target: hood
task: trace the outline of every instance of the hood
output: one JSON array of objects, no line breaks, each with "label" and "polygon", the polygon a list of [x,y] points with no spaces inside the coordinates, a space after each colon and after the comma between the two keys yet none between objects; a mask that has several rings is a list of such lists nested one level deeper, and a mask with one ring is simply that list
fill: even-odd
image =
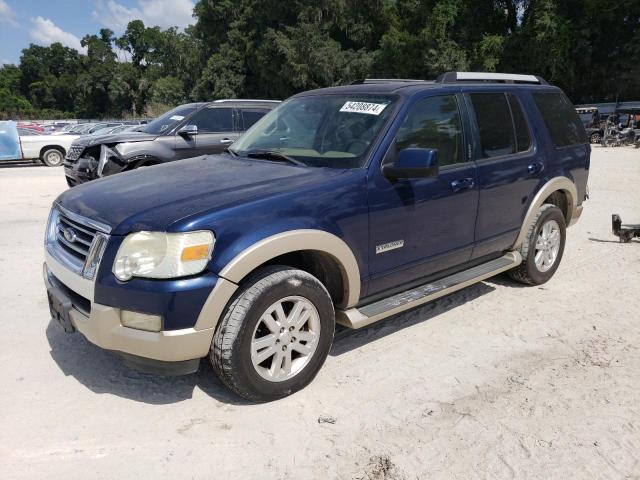
[{"label": "hood", "polygon": [[104,178],[74,187],[61,195],[57,200],[65,209],[112,226],[112,234],[123,235],[131,231],[148,230],[171,231],[171,225],[182,219],[204,212],[213,212],[283,193],[305,190],[314,183],[329,181],[344,172],[343,170],[295,166],[263,160],[254,160],[235,158],[228,155],[199,157],[135,170]]},{"label": "hood", "polygon": [[80,146],[85,146],[85,147],[102,144],[112,144],[136,142],[149,141],[153,141],[159,136],[142,132],[119,132],[121,133],[99,135],[91,134],[82,136],[75,141],[73,145]]}]

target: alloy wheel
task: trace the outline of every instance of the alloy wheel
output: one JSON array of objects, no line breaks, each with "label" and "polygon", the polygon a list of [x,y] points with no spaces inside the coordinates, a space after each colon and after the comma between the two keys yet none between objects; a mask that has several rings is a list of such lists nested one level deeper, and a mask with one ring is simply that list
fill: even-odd
[{"label": "alloy wheel", "polygon": [[560,227],[555,220],[549,220],[544,224],[540,230],[536,241],[535,250],[535,262],[537,269],[541,272],[545,272],[551,269],[555,263],[560,249],[561,239]]},{"label": "alloy wheel", "polygon": [[273,382],[279,382],[288,380],[294,377],[308,365],[318,346],[321,324],[318,312],[314,305],[306,298],[298,296],[289,296],[274,303],[263,313],[254,330],[251,342],[251,359],[256,372],[264,379]]}]

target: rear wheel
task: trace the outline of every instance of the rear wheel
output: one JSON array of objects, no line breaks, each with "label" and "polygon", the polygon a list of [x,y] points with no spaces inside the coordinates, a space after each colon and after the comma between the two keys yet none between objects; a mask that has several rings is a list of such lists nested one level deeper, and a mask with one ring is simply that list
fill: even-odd
[{"label": "rear wheel", "polygon": [[511,278],[520,282],[533,285],[539,285],[548,281],[557,270],[563,254],[566,237],[566,226],[563,213],[556,205],[545,204],[540,207],[523,243],[520,250],[523,260],[519,266],[509,271]]},{"label": "rear wheel", "polygon": [[55,167],[59,166],[63,163],[64,157],[63,152],[58,149],[54,148],[49,148],[42,154],[42,159],[45,164],[50,167]]},{"label": "rear wheel", "polygon": [[335,316],[332,301],[326,289],[318,279],[303,271],[284,267],[267,267],[256,272],[245,284],[227,308],[214,336],[210,356],[213,367],[220,378],[229,388],[242,397],[254,401],[269,401],[289,395],[303,388],[311,382],[325,361],[332,343],[335,325]]},{"label": "rear wheel", "polygon": [[591,134],[590,140],[592,144],[596,144],[601,142],[601,137],[600,133],[596,132]]}]

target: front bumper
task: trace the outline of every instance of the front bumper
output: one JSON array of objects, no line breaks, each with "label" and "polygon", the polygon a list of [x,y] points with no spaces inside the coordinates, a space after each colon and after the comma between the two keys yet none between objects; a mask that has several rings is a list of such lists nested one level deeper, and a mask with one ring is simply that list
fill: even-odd
[{"label": "front bumper", "polygon": [[101,146],[99,158],[94,158],[90,156],[80,157],[76,160],[66,158],[64,164],[64,170],[68,185],[71,187],[81,183],[85,183],[98,178],[122,172],[126,166],[126,162],[121,158],[111,149]]},{"label": "front bumper", "polygon": [[68,185],[72,187],[79,184],[85,183],[98,178],[94,165],[95,161],[87,158],[80,158],[72,163],[69,159],[65,159],[64,166],[64,170]]},{"label": "front bumper", "polygon": [[214,327],[200,329],[192,328],[154,332],[144,331],[122,326],[120,319],[120,309],[93,302],[94,283],[69,271],[54,258],[47,254],[46,262],[43,269],[44,280],[49,296],[54,296],[58,303],[67,306],[68,320],[71,325],[91,342],[102,348],[122,354],[126,363],[136,368],[157,373],[179,374],[192,372],[197,370],[199,359],[208,355],[214,332]]}]

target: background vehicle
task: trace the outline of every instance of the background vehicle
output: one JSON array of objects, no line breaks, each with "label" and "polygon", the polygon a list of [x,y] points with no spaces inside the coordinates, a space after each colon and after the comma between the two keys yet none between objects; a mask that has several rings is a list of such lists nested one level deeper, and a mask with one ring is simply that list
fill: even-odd
[{"label": "background vehicle", "polygon": [[53,167],[62,165],[65,156],[71,146],[72,142],[78,137],[75,135],[47,135],[49,134],[33,135],[20,136],[23,160],[42,160],[45,165]]},{"label": "background vehicle", "polygon": [[75,141],[65,160],[65,172],[68,185],[72,186],[101,177],[144,166],[149,166],[202,155],[220,153],[236,140],[242,133],[264,115],[278,105],[279,101],[267,100],[220,100],[209,103],[195,103],[179,106],[146,125],[135,129],[136,131],[110,135],[82,137]]},{"label": "background vehicle", "polygon": [[602,140],[602,146],[625,146],[634,145],[640,136],[640,108],[636,107],[625,107],[621,108],[617,108],[614,113],[607,118],[605,130]]},{"label": "background vehicle", "polygon": [[374,80],[297,94],[260,120],[224,154],[194,158],[109,178],[63,193],[54,204],[47,229],[44,273],[52,316],[69,332],[76,329],[98,346],[122,353],[126,362],[139,368],[176,374],[194,372],[206,355],[222,381],[240,396],[261,402],[289,395],[312,381],[330,351],[336,322],[351,328],[360,328],[506,271],[517,281],[537,286],[554,276],[563,255],[567,227],[579,220],[586,195],[591,146],[572,104],[561,91],[535,76],[451,71],[434,81]]},{"label": "background vehicle", "polygon": [[19,127],[17,128],[24,128],[37,131],[43,133],[45,128],[41,125],[36,123],[30,122],[18,122],[17,126]]},{"label": "background vehicle", "polygon": [[4,162],[42,161],[46,166],[60,166],[68,149],[73,141],[78,137],[74,135],[63,135],[57,136],[45,134],[34,130],[20,127],[19,129],[15,122],[0,122],[2,126],[0,129],[0,134],[3,138],[3,146],[4,153],[0,155],[0,159]]},{"label": "background vehicle", "polygon": [[601,116],[597,107],[577,107],[576,110],[584,126],[591,143],[595,144],[601,142],[606,126],[606,116]]},{"label": "background vehicle", "polygon": [[40,131],[29,128],[23,127],[19,127],[17,128],[18,134],[20,137],[24,136],[39,135],[43,135],[44,133]]}]

